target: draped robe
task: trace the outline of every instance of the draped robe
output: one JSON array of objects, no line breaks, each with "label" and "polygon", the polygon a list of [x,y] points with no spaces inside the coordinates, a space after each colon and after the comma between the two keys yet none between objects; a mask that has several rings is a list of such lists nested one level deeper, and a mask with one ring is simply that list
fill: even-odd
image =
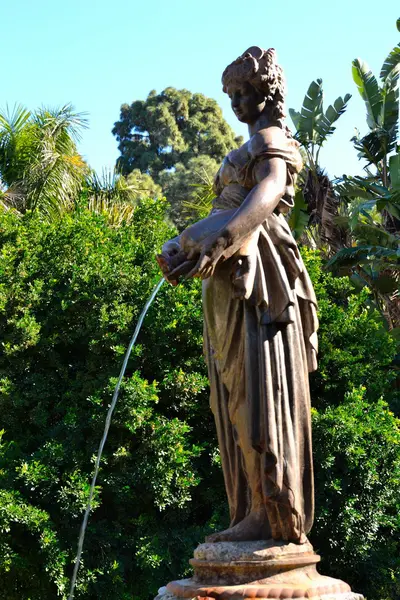
[{"label": "draped robe", "polygon": [[261,499],[266,509],[271,538],[300,542],[312,527],[314,507],[310,404],[308,373],[316,368],[317,338],[316,299],[312,285],[284,215],[293,204],[295,179],[302,165],[297,143],[276,126],[258,132],[243,146],[226,157],[216,177],[215,188],[217,196],[213,203],[213,213],[238,208],[255,184],[255,167],[259,161],[276,157],[284,159],[287,167],[287,188],[275,211],[251,234],[250,257],[255,263],[250,292],[246,298],[237,298],[233,288],[233,275],[240,251],[217,266],[212,276],[203,282],[204,346],[210,381],[210,404],[215,417],[225,483],[229,503],[232,526],[241,521]]}]

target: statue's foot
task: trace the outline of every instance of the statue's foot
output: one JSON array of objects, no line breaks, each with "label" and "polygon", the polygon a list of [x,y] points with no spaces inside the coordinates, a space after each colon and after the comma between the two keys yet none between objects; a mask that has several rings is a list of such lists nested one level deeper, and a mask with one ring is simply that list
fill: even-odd
[{"label": "statue's foot", "polygon": [[221,542],[251,541],[254,540],[266,540],[271,538],[271,533],[266,513],[264,508],[260,508],[251,512],[251,513],[236,525],[221,532],[218,532],[206,537],[206,542],[210,543]]}]

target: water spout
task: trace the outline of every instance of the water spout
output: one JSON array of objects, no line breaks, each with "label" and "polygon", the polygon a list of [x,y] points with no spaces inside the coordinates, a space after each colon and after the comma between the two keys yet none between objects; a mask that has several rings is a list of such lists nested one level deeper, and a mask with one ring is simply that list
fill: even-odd
[{"label": "water spout", "polygon": [[118,381],[115,388],[111,404],[107,413],[103,436],[100,443],[95,464],[94,472],[90,489],[89,497],[81,527],[78,541],[78,545],[73,574],[71,580],[71,585],[68,600],[73,600],[74,594],[81,558],[86,529],[90,512],[92,505],[93,496],[103,451],[107,438],[111,422],[112,415],[116,405],[120,388],[125,372],[130,355],[139,333],[148,310],[165,280],[163,277],[157,284],[153,290],[141,313],[134,332],[125,355]]}]

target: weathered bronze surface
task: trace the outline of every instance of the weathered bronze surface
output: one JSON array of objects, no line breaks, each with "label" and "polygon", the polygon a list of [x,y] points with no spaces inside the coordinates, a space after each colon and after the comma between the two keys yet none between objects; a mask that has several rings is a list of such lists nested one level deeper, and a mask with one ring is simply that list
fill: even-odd
[{"label": "weathered bronze surface", "polygon": [[211,405],[215,418],[231,520],[228,530],[212,535],[198,547],[191,562],[195,572],[191,579],[171,582],[159,591],[158,600],[176,600],[180,598],[211,598],[218,600],[270,599],[363,600],[345,582],[320,575],[315,568],[319,559],[306,537],[312,526],[314,505],[309,386],[308,373],[316,369],[317,333],[316,298],[308,275],[285,217],[293,203],[296,178],[302,166],[298,145],[285,125],[284,102],[285,88],[282,70],[276,61],[275,51],[251,47],[224,71],[222,81],[238,120],[248,124],[250,140],[225,158],[215,178],[215,197],[210,215],[165,244],[158,261],[166,279],[176,286],[181,276],[203,278],[204,344],[211,389]]},{"label": "weathered bronze surface", "polygon": [[165,243],[159,262],[167,279],[176,284],[180,276],[200,276],[203,280],[204,336],[211,391],[211,405],[215,418],[231,518],[230,529],[210,536],[209,541],[234,541],[272,539],[304,544],[313,522],[313,478],[308,373],[316,368],[317,331],[316,302],[313,288],[284,215],[293,204],[295,179],[302,166],[298,146],[285,124],[284,101],[285,87],[282,69],[277,63],[275,51],[252,47],[225,69],[222,78],[224,91],[229,94],[233,111],[240,121],[248,124],[250,138],[244,145],[228,154],[216,176],[213,209],[209,217],[188,228],[179,237]]}]

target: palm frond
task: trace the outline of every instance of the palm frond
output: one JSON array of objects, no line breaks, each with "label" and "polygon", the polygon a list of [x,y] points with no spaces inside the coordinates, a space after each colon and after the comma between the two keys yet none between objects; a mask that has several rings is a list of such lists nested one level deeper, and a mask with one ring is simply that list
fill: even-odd
[{"label": "palm frond", "polygon": [[197,174],[200,179],[200,183],[196,183],[191,185],[193,189],[192,200],[188,200],[183,202],[184,207],[201,219],[206,217],[210,212],[212,208],[212,202],[215,197],[215,193],[213,184],[213,180],[209,174],[205,169],[197,172]]},{"label": "palm frond", "polygon": [[77,151],[75,141],[79,136],[79,129],[86,126],[84,121],[78,113],[74,113],[70,104],[60,109],[51,110],[43,108],[33,115],[29,128],[30,144],[30,155],[23,173],[23,180],[26,191],[26,210],[39,210],[49,218],[59,215],[73,206],[83,184],[87,166]]},{"label": "palm frond", "polygon": [[123,223],[130,223],[134,217],[138,196],[138,188],[115,170],[103,170],[102,174],[98,175],[95,171],[91,171],[86,178],[85,189],[85,194],[87,198],[87,205],[90,210],[98,214],[104,215],[110,225],[118,227]]}]

